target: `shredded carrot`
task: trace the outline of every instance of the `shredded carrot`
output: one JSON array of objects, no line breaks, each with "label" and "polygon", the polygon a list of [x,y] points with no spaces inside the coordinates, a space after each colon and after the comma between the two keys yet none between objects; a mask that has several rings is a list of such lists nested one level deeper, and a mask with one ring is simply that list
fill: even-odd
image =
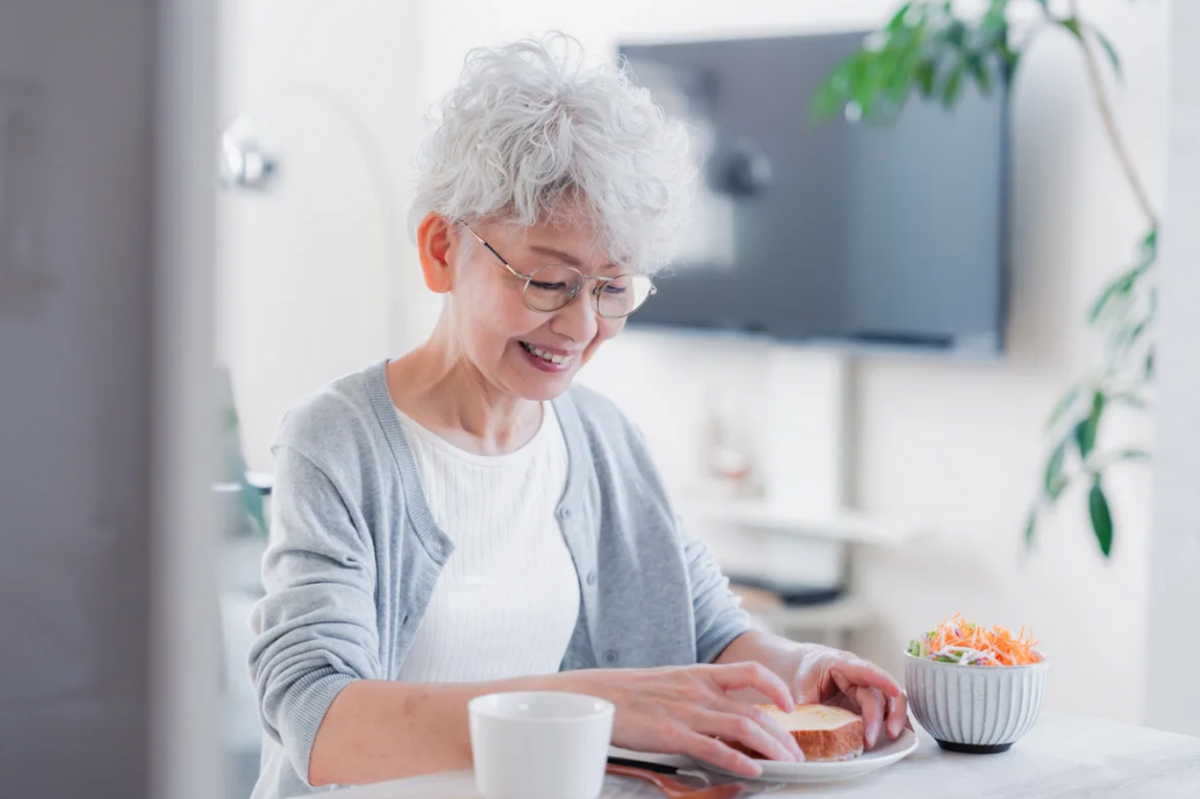
[{"label": "shredded carrot", "polygon": [[986,628],[968,621],[959,613],[942,623],[938,628],[910,643],[909,653],[917,657],[966,665],[997,666],[1010,666],[1027,665],[1041,661],[1041,656],[1034,649],[1040,642],[1033,640],[1032,631],[1027,635],[1024,626],[1015,637],[1008,629],[998,625]]}]

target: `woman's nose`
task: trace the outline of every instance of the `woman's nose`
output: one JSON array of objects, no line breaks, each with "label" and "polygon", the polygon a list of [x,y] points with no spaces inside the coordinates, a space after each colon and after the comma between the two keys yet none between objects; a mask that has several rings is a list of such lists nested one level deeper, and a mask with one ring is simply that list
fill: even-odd
[{"label": "woman's nose", "polygon": [[597,312],[597,298],[593,290],[585,287],[574,299],[556,313],[550,329],[559,334],[567,336],[575,341],[589,341],[595,337],[598,327]]}]

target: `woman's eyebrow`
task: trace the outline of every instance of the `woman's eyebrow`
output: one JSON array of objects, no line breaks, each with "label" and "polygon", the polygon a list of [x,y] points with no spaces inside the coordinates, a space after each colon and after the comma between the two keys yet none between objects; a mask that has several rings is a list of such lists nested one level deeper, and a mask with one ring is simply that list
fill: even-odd
[{"label": "woman's eyebrow", "polygon": [[[567,252],[545,245],[532,244],[527,247],[532,252],[551,257],[562,262],[563,264],[575,267],[579,267],[581,263],[579,259]],[[604,270],[611,270],[617,268],[616,264],[610,262],[601,268]]]}]

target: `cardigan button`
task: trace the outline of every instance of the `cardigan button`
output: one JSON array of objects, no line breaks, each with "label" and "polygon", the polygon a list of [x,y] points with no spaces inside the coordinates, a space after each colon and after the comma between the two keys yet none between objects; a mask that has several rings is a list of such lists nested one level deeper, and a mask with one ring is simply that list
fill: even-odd
[{"label": "cardigan button", "polygon": [[586,577],[586,581],[588,585],[595,585],[597,581],[598,577],[596,571],[589,571]]},{"label": "cardigan button", "polygon": [[566,507],[560,509],[558,514],[560,519],[566,519],[571,517],[572,513],[571,508],[564,508]]},{"label": "cardigan button", "polygon": [[612,650],[610,649],[604,653],[604,659],[607,663],[612,664],[616,663],[619,659],[619,656],[616,650]]}]

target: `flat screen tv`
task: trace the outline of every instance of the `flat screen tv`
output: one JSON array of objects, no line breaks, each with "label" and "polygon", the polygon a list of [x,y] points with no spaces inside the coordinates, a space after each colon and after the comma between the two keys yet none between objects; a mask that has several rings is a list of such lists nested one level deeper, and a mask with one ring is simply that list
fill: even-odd
[{"label": "flat screen tv", "polygon": [[637,83],[646,86],[671,115],[683,118],[692,129],[702,180],[677,263],[656,280],[660,291],[630,321],[631,326],[745,332],[787,341],[853,347],[891,347],[988,357],[1002,354],[1006,314],[1008,93],[1002,82],[985,95],[967,81],[952,111],[913,95],[892,119],[865,121],[848,112],[826,122],[813,119],[810,100],[828,74],[863,43],[865,31],[768,38],[624,45],[620,49]]}]

